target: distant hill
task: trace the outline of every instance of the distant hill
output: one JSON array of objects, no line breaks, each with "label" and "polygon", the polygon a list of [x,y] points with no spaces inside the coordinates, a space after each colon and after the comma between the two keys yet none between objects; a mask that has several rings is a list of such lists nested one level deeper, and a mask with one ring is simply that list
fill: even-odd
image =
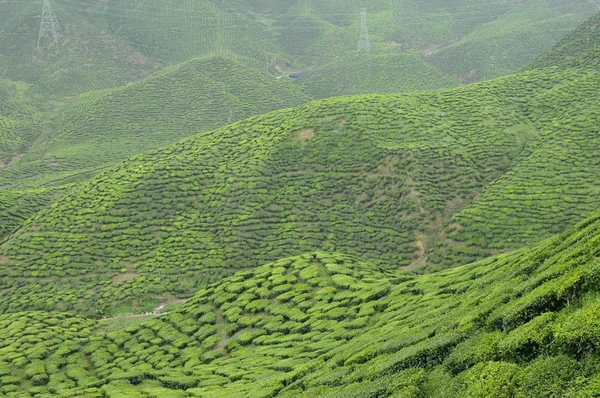
[{"label": "distant hill", "polygon": [[30,94],[36,94],[46,101],[79,94],[87,91],[119,86],[136,81],[150,74],[154,69],[153,62],[114,36],[104,31],[90,20],[86,15],[73,8],[74,2],[54,2],[54,10],[60,25],[59,33],[60,39],[58,44],[53,44],[52,38],[44,38],[37,48],[42,2],[23,2],[5,1],[0,4],[0,70],[4,78],[25,82],[31,85]]},{"label": "distant hill", "polygon": [[523,68],[532,61],[546,49],[550,48],[567,34],[571,32],[575,26],[583,22],[588,14],[582,14],[564,13],[559,10],[555,11],[550,9],[534,13],[532,7],[536,7],[536,3],[530,2],[522,5],[530,11],[516,11],[496,20],[480,26],[454,44],[433,52],[425,58],[442,72],[459,77],[466,83],[485,80],[512,73]]},{"label": "distant hill", "polygon": [[534,247],[432,275],[412,276],[386,271],[347,255],[316,252],[284,259],[234,275],[197,292],[188,302],[154,319],[124,317],[97,322],[61,313],[30,312],[0,315],[0,391],[5,395],[28,394],[98,397],[148,396],[173,397],[275,397],[353,397],[376,396],[431,397],[466,396],[474,397],[545,396],[593,397],[598,389],[600,363],[597,356],[598,266],[599,213],[577,226]]},{"label": "distant hill", "polygon": [[354,54],[340,59],[330,64],[307,71],[306,75],[296,79],[297,84],[309,95],[313,98],[326,98],[339,95],[352,95],[364,93],[394,93],[424,91],[454,87],[460,84],[458,80],[441,72],[413,54],[368,55],[364,53],[358,56]]},{"label": "distant hill", "polygon": [[[3,87],[18,87],[20,106],[27,104],[27,115],[17,117],[0,112],[0,160],[13,169],[0,172],[0,186],[19,189],[87,180],[109,164],[142,151],[174,142],[181,137],[218,127],[247,116],[334,95],[396,93],[458,86],[459,78],[467,83],[512,72],[554,44],[558,37],[596,10],[589,1],[561,2],[476,2],[449,4],[446,1],[433,1],[426,5],[400,0],[391,3],[383,0],[369,3],[368,26],[373,48],[372,54],[355,55],[360,30],[360,10],[364,4],[354,1],[241,2],[204,0],[191,3],[169,0],[158,5],[147,0],[108,2],[98,0],[52,1],[59,22],[58,42],[46,36],[37,48],[41,4],[31,2],[0,2],[0,74]],[[240,82],[239,92],[251,86],[255,78],[262,81],[253,89],[265,99],[276,85],[265,82],[269,77],[288,75],[291,71],[310,71],[298,82],[306,93],[288,92],[297,99],[292,101],[276,101],[269,106],[241,112],[249,103],[234,105],[230,100],[206,110],[199,129],[145,115],[148,136],[143,137],[137,127],[117,139],[111,132],[122,131],[107,114],[106,125],[92,115],[98,109],[104,112],[114,97],[98,90],[124,88],[147,78],[163,76],[190,60],[228,59],[232,63],[226,68],[232,88]],[[175,112],[185,112],[186,103],[178,109],[163,107],[155,98],[141,96],[127,99],[130,108],[119,106],[122,114],[158,107]],[[216,97],[214,83],[185,87],[197,96]],[[213,118],[217,106],[231,107],[233,114],[226,110]],[[72,139],[74,135],[94,134],[92,139]],[[417,56],[432,53],[429,65]],[[164,123],[173,123],[174,133],[166,132]],[[72,119],[89,118],[91,126]],[[216,73],[208,63],[204,66],[209,74]],[[125,117],[120,124],[138,122]],[[152,128],[161,128],[160,136]]]},{"label": "distant hill", "polygon": [[25,152],[17,163],[0,171],[0,185],[24,187],[67,182],[89,177],[110,165],[146,150],[157,148],[202,131],[206,131],[254,115],[307,102],[308,98],[298,87],[272,78],[257,70],[224,58],[208,58],[193,60],[173,67],[162,73],[135,84],[114,89],[91,92],[81,96],[52,113],[52,120],[46,123],[45,133],[37,139],[36,144]]},{"label": "distant hill", "polygon": [[[248,66],[263,68],[271,73],[325,66],[356,52],[360,28],[360,9],[365,5],[360,1],[317,1],[313,0],[240,2],[209,0],[189,2],[166,0],[159,4],[149,0],[123,1],[83,0],[79,1],[53,0],[53,7],[60,26],[58,45],[46,37],[37,49],[37,43],[42,5],[36,2],[0,2],[0,61],[3,77],[32,84],[32,91],[46,99],[63,98],[89,91],[113,87],[139,81],[158,69],[200,57],[220,57],[235,58]],[[369,31],[376,53],[386,53],[391,49],[412,53],[426,53],[445,43],[458,40],[441,69],[447,73],[463,74],[483,63],[496,65],[492,70],[481,70],[478,77],[482,79],[516,71],[533,57],[550,48],[560,35],[597,11],[596,7],[587,0],[568,1],[564,0],[519,2],[473,0],[453,2],[434,0],[425,4],[404,0],[378,0],[369,2]],[[513,29],[507,29],[507,21],[519,21],[517,39]],[[475,40],[474,35],[486,34],[486,40]]]},{"label": "distant hill", "polygon": [[543,54],[527,67],[531,69],[536,69],[553,66],[564,68],[580,68],[597,69],[599,64],[598,55],[600,52],[600,14],[597,14],[572,32],[563,39],[551,50]]}]

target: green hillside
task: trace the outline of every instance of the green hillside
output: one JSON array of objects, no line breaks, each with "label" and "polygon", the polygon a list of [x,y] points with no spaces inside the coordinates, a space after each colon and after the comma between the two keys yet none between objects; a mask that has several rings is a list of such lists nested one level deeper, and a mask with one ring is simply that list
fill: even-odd
[{"label": "green hillside", "polygon": [[[524,7],[502,2],[472,2],[449,4],[444,1],[435,1],[427,6],[401,0],[371,2],[369,10],[369,30],[374,53],[355,57],[360,25],[360,2],[317,1],[307,0],[293,2],[169,1],[158,4],[148,1],[54,0],[54,11],[60,24],[58,43],[46,36],[37,48],[41,4],[8,1],[0,2],[0,58],[2,87],[17,87],[19,107],[28,109],[18,117],[0,112],[0,160],[12,170],[1,170],[0,186],[21,189],[88,179],[109,164],[143,151],[171,143],[181,138],[256,114],[334,95],[420,91],[457,86],[458,80],[449,74],[465,77],[463,71],[471,71],[473,61],[490,65],[497,71],[465,78],[469,81],[515,71],[527,60],[551,46],[558,36],[572,28],[595,8],[585,0],[563,4],[559,1],[531,1]],[[177,106],[164,105],[154,96],[135,93],[135,97],[127,97],[134,89],[129,86],[162,69],[158,77],[168,75],[191,59],[202,59],[205,63],[201,68],[211,80],[195,86],[171,79],[167,97],[184,98],[195,88],[195,95],[213,100],[196,119],[189,113],[173,120],[152,108],[167,109],[171,115],[188,111],[191,100]],[[452,40],[459,40],[451,49],[471,43],[468,51],[455,51],[452,59],[430,65],[416,57]],[[310,71],[299,83],[305,93],[267,81],[268,76],[282,76],[292,71]],[[151,111],[156,118],[146,115],[144,124],[131,118],[141,109]],[[262,107],[262,101],[273,92],[277,92],[274,103]],[[520,47],[514,45],[506,35],[516,36],[515,23],[518,27]],[[128,100],[112,111],[116,97]],[[242,99],[223,98],[243,91]],[[200,119],[196,129],[188,121]],[[214,99],[219,91],[227,93],[220,99]],[[232,60],[230,65],[219,65],[225,59]],[[10,103],[6,96],[0,92],[3,103]],[[225,81],[229,82],[227,88],[217,86]],[[122,128],[127,125],[128,131],[122,135]],[[489,53],[497,57],[490,62]],[[116,91],[97,92],[109,88]]]},{"label": "green hillside", "polygon": [[286,60],[285,53],[274,39],[265,21],[249,12],[245,1],[215,0],[190,1],[166,0],[157,3],[151,0],[119,1],[86,0],[72,6],[112,34],[138,50],[147,57],[167,65],[184,62],[192,58],[211,56],[235,55],[246,58],[250,62],[262,65],[267,57],[277,57],[281,60]]},{"label": "green hillside", "polygon": [[26,83],[0,79],[0,167],[3,168],[19,160],[19,154],[23,153],[39,133],[37,126],[39,122],[41,109],[39,104],[29,99],[26,95],[29,87]]},{"label": "green hillside", "polygon": [[[138,81],[158,68],[176,64],[200,57],[232,57],[249,66],[264,68],[272,73],[327,65],[356,52],[360,28],[360,9],[365,6],[362,1],[316,0],[238,2],[213,0],[191,1],[167,0],[158,4],[149,0],[108,1],[100,0],[53,0],[53,8],[60,26],[58,44],[45,37],[37,48],[41,3],[6,1],[0,2],[0,63],[4,77],[33,84],[32,91],[48,99],[76,95],[87,91],[113,87]],[[369,31],[376,53],[402,52],[427,53],[439,46],[454,40],[459,40],[441,66],[444,71],[462,75],[484,62],[495,65],[489,70],[481,70],[480,79],[515,71],[552,46],[560,34],[576,27],[579,22],[597,11],[592,1],[534,0],[523,3],[517,2],[473,0],[416,2],[405,0],[378,0],[369,2]],[[508,26],[507,21],[519,22],[518,28]],[[431,68],[423,67],[424,76],[428,76]],[[486,40],[474,39],[479,34],[485,35]]]},{"label": "green hillside", "polygon": [[[598,75],[594,72],[584,73],[570,81],[556,85],[531,102],[537,134],[530,138],[517,163],[497,181],[484,189],[481,195],[469,206],[452,217],[445,233],[453,239],[474,246],[494,250],[520,246],[534,241],[540,237],[559,232],[569,225],[584,218],[598,207],[600,168],[597,127],[600,122],[600,113],[596,105],[600,99],[597,85]],[[451,257],[442,261],[447,265],[456,264],[456,259]]]},{"label": "green hillside", "polygon": [[90,180],[25,223],[2,247],[0,253],[5,281],[0,307],[3,312],[30,309],[67,309],[89,313],[97,310],[115,313],[136,308],[135,299],[146,300],[148,306],[168,295],[187,296],[204,284],[237,270],[313,250],[337,251],[358,255],[374,263],[417,268],[444,267],[470,262],[497,252],[535,242],[576,223],[599,206],[596,182],[600,176],[598,138],[593,120],[599,112],[595,106],[599,81],[597,72],[548,70],[528,72],[448,91],[397,96],[361,96],[330,99],[253,118],[191,138],[156,151],[141,154]]},{"label": "green hillside", "polygon": [[[405,0],[378,0],[366,2],[357,0],[341,1],[298,0],[292,2],[252,1],[248,8],[269,23],[271,30],[284,50],[307,65],[324,66],[331,57],[343,57],[356,52],[360,30],[360,9],[368,6],[368,24],[370,37],[376,52],[387,52],[392,49],[412,53],[428,53],[437,47],[454,40],[472,42],[467,51],[461,51],[462,63],[458,57],[452,59],[460,65],[449,65],[448,70],[483,62],[498,64],[493,75],[481,76],[487,78],[496,77],[510,67],[509,72],[517,71],[535,57],[548,49],[570,29],[574,28],[597,11],[597,7],[589,1],[533,0],[522,2],[471,0],[448,1],[444,0],[433,0],[425,3]],[[507,25],[519,20],[518,29],[521,33],[518,51],[507,51],[514,46],[515,34]],[[473,42],[474,35],[480,28],[486,32],[487,40]]]},{"label": "green hillside", "polygon": [[[545,49],[550,48],[578,25],[584,21],[586,15],[570,14],[563,14],[550,9],[544,13],[531,11],[527,12],[523,11],[505,16],[494,21],[480,26],[456,43],[437,51],[426,57],[427,61],[449,75],[460,77],[466,83],[485,80],[512,73],[523,68]],[[528,3],[526,7],[532,7],[536,4]]]},{"label": "green hillside", "polygon": [[549,51],[543,54],[529,65],[529,69],[538,69],[551,66],[557,66],[563,68],[570,68],[597,69],[598,65],[598,60],[600,32],[599,24],[600,22],[600,14],[597,14],[584,24],[583,24],[568,35]]},{"label": "green hillside", "polygon": [[230,277],[199,291],[186,303],[168,313],[144,322],[121,322],[122,327],[111,326],[117,320],[87,321],[67,314],[34,312],[0,315],[0,368],[1,392],[7,396],[116,397],[272,397],[276,396],[343,397],[386,396],[417,397],[545,397],[549,396],[592,397],[599,391],[600,362],[597,356],[598,334],[600,213],[578,226],[533,248],[426,276],[395,274],[340,254],[313,253],[281,260]]},{"label": "green hillside", "polygon": [[353,95],[365,93],[393,93],[425,91],[458,86],[458,80],[442,73],[413,54],[362,55],[358,56],[353,54],[321,67],[308,71],[306,75],[294,80],[302,89],[313,98],[319,99],[342,95]]},{"label": "green hillside", "polygon": [[101,29],[84,14],[72,9],[72,1],[56,1],[53,7],[60,25],[59,33],[60,39],[58,44],[54,44],[52,38],[44,38],[37,48],[42,2],[20,1],[1,1],[0,6],[0,70],[3,77],[32,84],[31,93],[47,100],[80,94],[87,91],[113,87],[136,81],[154,71],[154,64],[131,47]]},{"label": "green hillside", "polygon": [[[567,35],[578,23],[600,7],[593,0],[433,0],[426,2],[375,0],[368,3],[368,22],[373,51],[355,55],[363,0],[163,0],[52,0],[61,25],[57,44],[45,37],[37,49],[40,3],[0,1],[0,398],[189,398],[198,397],[451,398],[583,398],[600,396],[600,127],[599,13]],[[296,80],[284,77],[293,71],[307,72]]]},{"label": "green hillside", "polygon": [[36,145],[28,150],[17,163],[0,171],[0,185],[5,186],[29,187],[50,183],[56,184],[90,177],[109,165],[147,150],[157,148],[202,131],[206,131],[254,115],[307,102],[309,98],[298,88],[285,82],[270,78],[262,72],[223,58],[196,59],[179,65],[139,83],[119,88],[88,93],[78,97],[52,114],[52,119],[46,122],[45,134],[36,141]]},{"label": "green hillside", "polygon": [[63,186],[58,188],[42,189],[36,189],[24,191],[16,191],[4,190],[0,192],[0,239],[3,240],[20,227],[25,221],[56,200],[65,193],[69,186]]}]

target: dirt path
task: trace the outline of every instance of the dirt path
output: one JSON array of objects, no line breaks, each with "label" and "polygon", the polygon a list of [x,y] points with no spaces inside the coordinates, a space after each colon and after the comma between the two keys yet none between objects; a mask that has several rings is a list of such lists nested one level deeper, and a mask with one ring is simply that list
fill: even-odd
[{"label": "dirt path", "polygon": [[144,313],[138,314],[125,314],[113,317],[105,317],[98,320],[100,321],[107,321],[124,318],[131,318],[150,317],[154,317],[163,314],[162,310],[168,305],[181,304],[186,302],[190,299],[181,299],[177,300],[172,300],[163,302],[158,304],[155,308],[153,312]]}]

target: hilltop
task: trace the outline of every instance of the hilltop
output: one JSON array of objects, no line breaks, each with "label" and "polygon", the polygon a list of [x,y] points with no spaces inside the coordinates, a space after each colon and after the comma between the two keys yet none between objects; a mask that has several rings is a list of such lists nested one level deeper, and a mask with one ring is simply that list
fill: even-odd
[{"label": "hilltop", "polygon": [[[164,146],[181,138],[205,131],[257,114],[335,95],[403,92],[455,87],[461,79],[468,82],[513,72],[552,45],[559,35],[574,27],[595,9],[588,1],[580,0],[568,4],[531,2],[525,5],[482,2],[450,5],[443,1],[430,2],[427,7],[407,1],[371,3],[369,10],[369,29],[374,52],[355,57],[360,23],[360,2],[302,0],[291,3],[210,1],[205,0],[191,4],[170,0],[159,5],[143,0],[117,3],[88,0],[74,2],[55,0],[54,9],[60,24],[58,43],[46,36],[37,48],[39,4],[24,2],[0,2],[0,54],[3,88],[17,87],[19,107],[28,109],[20,116],[0,114],[0,159],[11,169],[0,171],[0,186],[20,190],[87,180],[115,162],[144,151]],[[295,88],[284,79],[280,82],[270,81],[294,71],[308,71]],[[518,21],[520,50],[514,52],[514,30],[506,27],[507,20]],[[198,63],[207,80],[187,75],[191,69],[184,65]],[[158,97],[140,89],[155,84],[165,95]],[[165,102],[173,97],[190,99],[176,107]],[[452,51],[451,60],[435,61],[439,54]],[[494,64],[494,71],[483,72],[482,64]],[[144,112],[143,122],[130,115]],[[472,39],[485,35],[486,41]],[[476,68],[480,74],[469,73]]]},{"label": "hilltop", "polygon": [[1,391],[8,396],[39,394],[98,397],[141,397],[248,396],[265,397],[284,396],[355,397],[367,395],[421,397],[468,396],[472,397],[545,396],[591,397],[597,392],[600,363],[595,353],[597,345],[600,213],[577,226],[534,247],[432,275],[412,276],[390,272],[351,257],[327,253],[311,253],[281,260],[234,275],[197,292],[188,302],[156,319],[111,325],[116,321],[93,322],[66,314],[34,312],[0,315]]},{"label": "hilltop", "polygon": [[538,49],[549,49],[566,35],[573,31],[573,27],[585,21],[585,15],[566,13],[553,9],[533,11],[537,6],[535,2],[527,2],[522,5],[525,10],[509,14],[476,28],[463,38],[428,55],[425,59],[441,71],[460,78],[466,83],[485,80],[512,73],[525,67],[540,53]]},{"label": "hilltop", "polygon": [[42,2],[25,2],[3,1],[0,5],[0,58],[3,78],[31,85],[30,94],[37,99],[46,102],[59,98],[77,95],[88,91],[118,86],[137,81],[153,72],[157,66],[150,60],[116,37],[105,32],[82,13],[75,11],[72,7],[73,2],[56,2],[54,9],[58,17],[60,25],[59,33],[60,39],[59,44],[53,44],[51,38],[45,38],[37,48]]}]

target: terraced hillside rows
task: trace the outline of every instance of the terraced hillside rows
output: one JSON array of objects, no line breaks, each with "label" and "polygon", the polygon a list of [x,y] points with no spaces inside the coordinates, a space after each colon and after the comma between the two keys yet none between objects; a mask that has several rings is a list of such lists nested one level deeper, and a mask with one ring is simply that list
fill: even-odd
[{"label": "terraced hillside rows", "polygon": [[[596,200],[599,192],[600,166],[598,147],[598,127],[600,120],[600,114],[595,104],[599,101],[598,76],[595,71],[583,73],[571,81],[556,85],[531,102],[532,109],[536,109],[535,124],[538,128],[538,134],[530,140],[517,163],[497,181],[484,189],[481,195],[468,207],[453,216],[446,231],[446,235],[469,246],[476,246],[489,249],[504,249],[508,247],[518,247],[533,241],[538,237],[562,231],[565,226],[584,218],[598,207]],[[453,265],[454,258],[441,260],[447,265]]]},{"label": "terraced hillside rows", "polygon": [[[119,2],[57,0],[54,9],[60,24],[58,44],[46,37],[36,48],[40,7],[32,2],[0,2],[0,50],[1,76],[12,85],[29,88],[21,102],[35,105],[46,113],[35,112],[35,121],[54,119],[55,123],[41,126],[26,118],[1,117],[0,155],[4,164],[17,167],[2,171],[0,186],[19,189],[87,180],[113,161],[173,142],[180,138],[261,112],[298,104],[309,98],[324,98],[332,95],[394,92],[454,87],[459,80],[416,58],[441,44],[453,41],[479,27],[490,37],[503,42],[502,18],[521,17],[520,29],[526,33],[535,27],[540,36],[550,38],[547,27],[551,25],[555,36],[561,30],[551,23],[558,18],[565,30],[590,13],[594,6],[583,0],[568,3],[535,1],[522,8],[504,2],[448,5],[444,2],[434,2],[427,7],[403,1],[371,3],[369,15],[371,37],[374,45],[374,54],[354,57],[359,26],[358,16],[361,4],[353,2],[341,6],[336,2],[299,1],[294,4],[198,1],[190,2],[171,1],[158,5],[142,0]],[[122,99],[129,94],[90,93],[71,102],[67,112],[48,112],[85,92],[138,82],[161,68],[197,57],[234,60],[223,70],[232,75],[223,77],[237,86],[228,90],[212,80],[185,89],[192,90],[207,85],[197,96],[209,98],[205,109],[188,109],[191,99],[174,110],[153,97],[137,93],[114,112],[115,95]],[[268,106],[257,106],[232,98],[220,101],[238,91],[246,92],[249,87],[256,89],[248,97],[254,102],[262,102],[253,94],[287,91],[295,100],[278,99]],[[268,77],[298,70],[312,71],[300,81],[307,95],[266,81]],[[519,65],[512,53],[477,44],[472,52],[504,54],[495,65],[506,63],[501,72],[513,71]],[[549,46],[553,39],[542,42],[522,40],[527,46],[526,54],[533,56]],[[188,113],[177,119],[187,121],[180,124],[156,113],[155,108]],[[126,117],[128,113],[139,112],[148,109],[147,124]],[[181,82],[169,88],[170,95],[187,98],[180,90]],[[533,15],[542,22],[534,27],[530,22]],[[198,122],[198,129],[188,124],[191,119]],[[132,129],[122,134],[126,121]],[[191,114],[197,110],[202,113],[196,118]],[[459,59],[470,57],[462,52]],[[105,143],[114,138],[113,146]],[[361,84],[347,82],[361,80]],[[168,69],[161,76],[173,71]]]},{"label": "terraced hillside rows", "polygon": [[57,111],[45,128],[46,132],[17,164],[0,170],[0,184],[4,186],[29,187],[80,179],[96,174],[109,165],[149,149],[157,148],[175,142],[184,137],[212,129],[254,115],[307,102],[308,98],[298,87],[270,78],[261,72],[224,58],[195,59],[176,66],[160,74],[136,84],[114,89],[92,92],[82,95]]},{"label": "terraced hillside rows", "polygon": [[436,90],[436,89],[456,87],[459,83],[457,79],[444,74],[413,54],[392,54],[385,55],[364,55],[358,56],[354,54],[318,68],[308,71],[306,75],[296,79],[297,84],[312,98],[321,99],[341,95],[353,95],[367,93],[395,93]]},{"label": "terraced hillside rows", "polygon": [[[30,309],[73,309],[87,313],[113,312],[137,305],[133,298],[153,301],[166,294],[188,295],[207,281],[218,279],[238,269],[313,250],[337,250],[361,256],[377,264],[419,267],[456,265],[481,258],[495,250],[522,246],[578,221],[596,205],[598,172],[595,124],[582,124],[579,129],[563,129],[564,124],[577,125],[581,113],[596,114],[593,97],[581,102],[580,97],[596,90],[599,81],[596,72],[550,70],[529,72],[450,91],[399,96],[348,97],[323,101],[250,119],[136,157],[91,180],[31,219],[2,246],[2,294],[0,308],[3,312]],[[568,149],[576,156],[589,156],[583,175],[561,156]],[[511,194],[498,198],[492,192],[510,189]],[[512,210],[517,209],[523,222],[512,221]],[[556,176],[564,176],[568,183],[556,185]],[[580,110],[564,107],[566,103],[582,105]],[[548,173],[548,158],[557,171]],[[545,195],[533,201],[539,191]],[[585,148],[576,143],[586,140]],[[125,307],[110,307],[119,302]]]},{"label": "terraced hillside rows", "polygon": [[29,87],[26,83],[0,79],[0,167],[4,168],[19,160],[19,157],[39,134],[38,124],[41,116],[40,113],[43,109],[40,104],[26,97]]},{"label": "terraced hillside rows", "polygon": [[512,73],[525,67],[539,54],[538,48],[550,48],[573,30],[573,26],[577,26],[585,21],[586,15],[566,13],[551,8],[541,12],[534,12],[530,7],[536,7],[535,3],[530,2],[522,5],[526,10],[513,14],[509,14],[492,22],[479,26],[462,39],[451,45],[433,52],[425,59],[440,70],[453,76],[458,76],[466,83],[485,80]]},{"label": "terraced hillside rows", "polygon": [[25,221],[33,216],[42,209],[55,201],[67,191],[71,187],[67,185],[61,187],[41,189],[35,189],[23,191],[3,190],[0,194],[0,239],[3,240],[20,228]]},{"label": "terraced hillside rows", "polygon": [[128,84],[149,75],[155,68],[154,62],[148,59],[116,37],[105,32],[83,14],[72,9],[70,1],[57,1],[53,6],[60,24],[59,33],[59,44],[53,44],[52,38],[44,38],[37,48],[42,2],[20,1],[1,1],[0,6],[0,70],[2,77],[31,84],[31,92],[47,100],[76,95],[89,91]]},{"label": "terraced hillside rows", "polygon": [[[58,44],[45,37],[37,48],[41,4],[34,2],[1,1],[0,6],[0,61],[3,76],[33,84],[32,91],[47,98],[61,98],[138,81],[158,68],[183,62],[199,57],[220,56],[233,57],[249,66],[265,68],[271,73],[325,65],[355,52],[360,30],[360,10],[364,5],[361,1],[315,0],[242,2],[208,0],[196,1],[180,1],[170,0],[157,4],[148,0],[107,1],[101,0],[54,0],[54,10],[60,25]],[[482,73],[481,77],[496,76],[500,73],[515,71],[527,62],[527,56],[534,57],[551,47],[558,31],[572,29],[581,21],[598,10],[589,0],[534,0],[527,3],[483,0],[450,2],[437,0],[425,4],[404,0],[378,0],[369,2],[369,28],[373,44],[383,52],[395,51],[427,53],[440,46],[465,37],[469,44],[453,55],[450,70],[470,69],[469,65],[480,63],[481,55],[499,67],[492,74]],[[521,51],[505,51],[511,44],[512,33],[506,30],[503,20],[520,20]],[[481,26],[491,40],[486,42],[469,39],[469,34]],[[424,68],[422,72],[426,75],[431,68]]]},{"label": "terraced hillside rows", "polygon": [[546,52],[539,57],[528,66],[529,69],[539,69],[551,66],[555,66],[564,68],[597,69],[598,65],[598,59],[597,55],[600,51],[598,48],[598,41],[600,38],[600,15],[597,14],[568,35],[550,50]]},{"label": "terraced hillside rows", "polygon": [[[470,65],[488,63],[498,66],[481,77],[487,78],[496,77],[510,67],[510,73],[518,70],[549,48],[561,37],[556,31],[572,29],[597,12],[596,6],[589,1],[536,0],[524,2],[476,1],[457,1],[433,0],[426,3],[403,0],[377,0],[366,3],[356,0],[340,1],[301,0],[293,2],[254,1],[249,3],[249,9],[266,20],[274,19],[273,33],[286,52],[302,60],[305,65],[322,66],[333,56],[343,57],[356,52],[360,30],[360,8],[368,7],[369,33],[378,53],[392,50],[426,54],[439,47],[455,41],[471,41],[470,45],[457,52],[463,58],[455,57],[456,63],[443,70],[449,72],[457,68],[466,68]],[[522,33],[516,51],[509,51],[515,45],[514,34],[506,25],[518,20],[520,24],[518,28]],[[487,41],[474,41],[470,34],[476,32],[479,27],[488,32]]]},{"label": "terraced hillside rows", "polygon": [[600,301],[600,213],[569,231],[529,249],[430,275],[414,276],[385,270],[344,255],[317,252],[280,260],[249,271],[241,272],[199,291],[191,300],[161,317],[116,330],[105,322],[87,321],[67,314],[30,312],[0,315],[0,347],[0,390],[5,396],[118,397],[277,397],[360,397],[369,396],[446,397],[459,396],[478,397],[545,396],[592,397],[599,391],[600,369],[597,315]]}]

